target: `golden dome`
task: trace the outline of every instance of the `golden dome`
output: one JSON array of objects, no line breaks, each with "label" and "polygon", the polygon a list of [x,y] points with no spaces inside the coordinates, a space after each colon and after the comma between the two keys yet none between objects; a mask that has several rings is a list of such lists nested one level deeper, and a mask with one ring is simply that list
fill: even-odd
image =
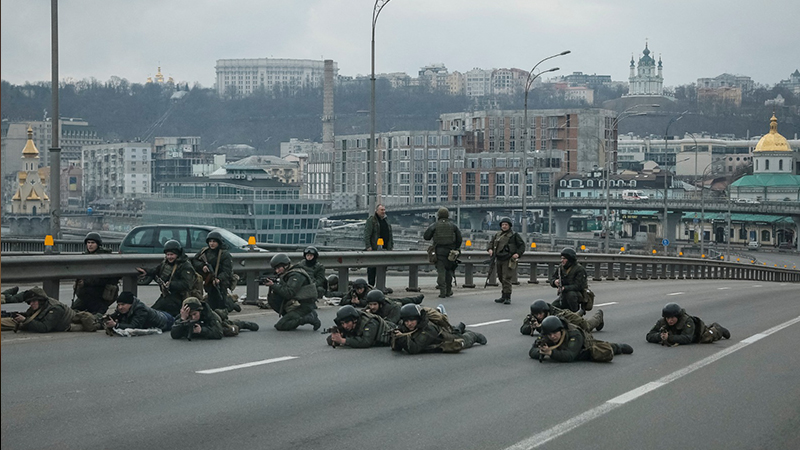
[{"label": "golden dome", "polygon": [[773,115],[770,121],[770,131],[760,139],[753,152],[779,151],[782,152],[788,152],[792,150],[786,138],[777,132],[777,119],[774,114]]},{"label": "golden dome", "polygon": [[38,157],[39,153],[33,141],[33,131],[30,125],[27,131],[28,135],[28,139],[25,146],[23,150],[23,157]]}]

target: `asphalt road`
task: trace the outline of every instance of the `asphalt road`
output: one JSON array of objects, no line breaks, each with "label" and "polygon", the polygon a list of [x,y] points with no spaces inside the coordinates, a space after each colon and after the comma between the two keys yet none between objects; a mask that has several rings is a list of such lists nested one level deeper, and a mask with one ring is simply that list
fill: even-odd
[{"label": "asphalt road", "polygon": [[[779,283],[695,280],[593,282],[597,306],[605,311],[606,325],[596,338],[634,345],[634,355],[618,355],[612,363],[539,363],[526,355],[534,339],[517,331],[533,299],[552,299],[554,290],[544,285],[516,287],[511,307],[493,303],[499,289],[456,289],[456,295],[443,301],[452,322],[462,321],[486,335],[489,343],[454,354],[404,355],[386,349],[333,349],[325,345],[324,336],[305,326],[291,333],[273,330],[277,315],[248,306],[241,315],[260,324],[262,330],[219,341],[175,341],[164,335],[114,339],[98,332],[39,335],[2,333],[2,449],[177,448],[207,449],[220,448],[304,449],[337,448],[421,449],[591,448],[596,449],[722,449],[797,448],[800,443],[800,363],[795,345],[800,338],[800,296],[796,285]],[[733,338],[712,344],[669,348],[646,343],[644,337],[668,301],[675,301],[708,323],[717,321],[730,329]],[[331,326],[336,308],[322,306],[319,311],[324,326]],[[426,305],[439,304],[429,280],[423,283]],[[139,292],[146,299],[152,287]]]}]

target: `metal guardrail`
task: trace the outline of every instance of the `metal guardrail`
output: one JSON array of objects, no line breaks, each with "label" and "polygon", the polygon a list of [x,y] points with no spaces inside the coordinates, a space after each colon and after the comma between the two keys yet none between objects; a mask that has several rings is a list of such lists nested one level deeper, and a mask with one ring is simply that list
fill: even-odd
[{"label": "metal guardrail", "polygon": [[[685,258],[595,254],[583,253],[577,257],[594,281],[636,279],[727,279],[786,282],[800,282],[800,270],[764,267],[750,264]],[[131,255],[127,254],[107,254],[103,255],[45,255],[3,256],[2,261],[2,281],[4,285],[27,283],[42,284],[48,295],[58,299],[60,281],[90,276],[118,276],[122,278],[122,289],[136,293],[138,289],[136,267],[154,267],[164,258],[160,254]],[[353,251],[320,253],[319,260],[327,269],[337,270],[342,286],[348,282],[351,268],[377,267],[376,287],[385,288],[387,269],[401,267],[408,276],[407,291],[419,291],[419,272],[421,267],[430,266],[425,251]],[[268,269],[272,253],[233,253],[234,271],[246,279],[247,298],[256,298],[258,294],[257,276]],[[529,275],[528,283],[536,284],[543,269],[545,274],[553,272],[560,261],[559,253],[528,252],[519,260],[520,276]],[[488,253],[481,251],[465,251],[460,256],[463,287],[475,288],[474,277],[478,267],[487,267]],[[288,253],[293,261],[302,261],[302,253]],[[490,279],[492,285],[497,281]]]}]

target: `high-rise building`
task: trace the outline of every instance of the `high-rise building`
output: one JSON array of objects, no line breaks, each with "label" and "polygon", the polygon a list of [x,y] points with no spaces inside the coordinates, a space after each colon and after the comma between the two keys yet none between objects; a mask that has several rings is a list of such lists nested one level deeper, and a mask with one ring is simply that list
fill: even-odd
[{"label": "high-rise building", "polygon": [[141,142],[119,142],[84,146],[82,152],[82,162],[84,186],[84,194],[89,202],[99,199],[112,200],[120,200],[133,199],[152,191],[151,158],[152,148],[149,143]]}]

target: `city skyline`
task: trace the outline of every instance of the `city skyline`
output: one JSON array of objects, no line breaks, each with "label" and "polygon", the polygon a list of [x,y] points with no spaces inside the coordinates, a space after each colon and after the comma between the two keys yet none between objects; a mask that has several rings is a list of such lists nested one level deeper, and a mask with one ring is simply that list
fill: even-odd
[{"label": "city skyline", "polygon": [[[800,40],[800,31],[787,20],[782,28],[775,18],[800,16],[800,3],[782,0],[752,9],[752,3],[723,1],[689,2],[684,0],[647,2],[614,1],[601,4],[585,1],[572,2],[568,7],[537,1],[503,1],[491,3],[474,0],[451,1],[393,0],[383,9],[376,30],[376,73],[404,72],[415,77],[420,67],[441,62],[451,71],[465,72],[474,68],[529,68],[542,58],[569,49],[572,53],[551,62],[561,69],[554,77],[579,72],[610,75],[614,81],[627,81],[630,58],[638,59],[647,41],[654,57],[663,59],[665,86],[675,86],[726,73],[748,75],[757,83],[773,85],[800,68],[795,46]],[[138,84],[155,75],[159,65],[165,77],[210,88],[214,85],[216,59],[238,58],[332,59],[338,63],[340,76],[369,75],[372,0],[320,0],[296,2],[242,0],[224,5],[180,0],[167,3],[143,0],[121,4],[88,0],[77,0],[59,5],[59,78],[80,80],[93,77],[103,82],[115,76]],[[2,1],[1,78],[15,84],[50,80],[50,2]],[[767,24],[781,33],[766,35],[757,25]]]}]

